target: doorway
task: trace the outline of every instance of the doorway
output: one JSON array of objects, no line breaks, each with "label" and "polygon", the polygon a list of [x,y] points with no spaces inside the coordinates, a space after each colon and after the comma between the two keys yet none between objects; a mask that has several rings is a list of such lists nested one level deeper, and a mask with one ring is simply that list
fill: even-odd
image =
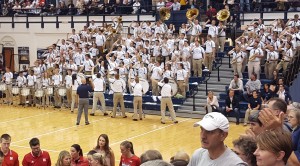
[{"label": "doorway", "polygon": [[4,64],[3,68],[8,67],[9,67],[11,71],[14,71],[15,67],[14,69],[14,48],[10,47],[4,47],[3,52]]}]

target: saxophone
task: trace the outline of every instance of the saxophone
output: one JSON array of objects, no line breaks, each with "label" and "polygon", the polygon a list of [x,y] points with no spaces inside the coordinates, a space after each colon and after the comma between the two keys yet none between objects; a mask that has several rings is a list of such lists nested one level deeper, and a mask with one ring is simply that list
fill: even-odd
[{"label": "saxophone", "polygon": [[241,57],[241,55],[238,56],[232,59],[233,60],[229,63],[233,64],[237,63],[237,59]]},{"label": "saxophone", "polygon": [[255,60],[257,55],[259,54],[257,53],[253,54],[253,55],[249,57],[249,61],[251,62]]}]

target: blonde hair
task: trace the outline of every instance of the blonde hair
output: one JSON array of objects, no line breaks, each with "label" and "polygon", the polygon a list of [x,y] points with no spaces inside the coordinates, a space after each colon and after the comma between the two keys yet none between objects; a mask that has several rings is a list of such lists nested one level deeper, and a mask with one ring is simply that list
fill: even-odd
[{"label": "blonde hair", "polygon": [[98,161],[98,163],[102,166],[106,165],[105,164],[103,156],[99,153],[94,153],[92,156],[93,159],[97,161]]},{"label": "blonde hair", "polygon": [[[55,165],[56,166],[63,166],[63,160],[66,156],[70,156],[71,157],[70,153],[69,152],[64,150],[65,151],[61,151],[59,154],[58,159]],[[70,164],[71,166],[71,163]]]}]

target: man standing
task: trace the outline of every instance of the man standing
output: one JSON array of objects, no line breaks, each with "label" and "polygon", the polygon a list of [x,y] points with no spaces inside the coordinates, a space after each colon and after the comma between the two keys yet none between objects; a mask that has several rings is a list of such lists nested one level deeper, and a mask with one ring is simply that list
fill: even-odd
[{"label": "man standing", "polygon": [[18,154],[14,151],[9,148],[10,147],[11,139],[10,135],[6,134],[3,134],[1,137],[1,152],[3,152],[4,156],[4,157],[3,161],[2,166],[19,166]]},{"label": "man standing", "polygon": [[258,47],[258,43],[259,42],[255,41],[253,47],[254,48],[250,50],[250,54],[248,64],[248,74],[250,79],[251,75],[253,72],[256,73],[257,77],[257,79],[259,79],[261,67],[260,64],[261,58],[265,57],[264,56],[263,51],[259,48]]},{"label": "man standing", "polygon": [[115,79],[113,79],[109,78],[109,82],[111,83],[111,88],[113,91],[114,92],[113,97],[113,116],[112,114],[111,118],[115,118],[116,116],[117,105],[120,103],[122,113],[122,117],[124,118],[128,118],[127,117],[125,113],[125,110],[123,94],[124,88],[126,87],[120,79],[119,76],[120,78],[119,74],[115,74]]},{"label": "man standing", "polygon": [[171,85],[167,84],[169,83],[169,80],[166,76],[164,79],[164,83],[160,82],[159,82],[153,78],[152,79],[151,77],[152,81],[157,82],[157,83],[161,88],[161,96],[162,94],[161,103],[161,117],[162,115],[161,122],[163,124],[165,124],[165,111],[166,107],[168,107],[172,120],[175,124],[179,122],[176,119],[176,117],[172,101],[171,97],[172,95],[172,89]]},{"label": "man standing", "polygon": [[158,96],[158,86],[157,82],[161,80],[163,72],[160,66],[160,62],[156,62],[156,64],[151,70],[151,74],[152,72],[151,78],[152,78],[157,81],[152,81],[152,95],[157,96]]},{"label": "man standing", "polygon": [[195,40],[195,47],[191,49],[192,53],[192,64],[194,75],[193,73],[194,77],[202,77],[202,66],[203,60],[205,53],[204,49],[201,47],[198,40]]},{"label": "man standing", "polygon": [[76,125],[79,125],[80,123],[81,116],[84,110],[85,120],[85,124],[88,125],[90,124],[88,120],[88,115],[89,97],[89,93],[92,92],[93,92],[94,86],[92,79],[90,77],[90,81],[91,86],[86,84],[86,79],[84,78],[82,78],[81,81],[82,84],[77,88],[77,94],[79,97],[78,110],[77,121]]},{"label": "man standing", "polygon": [[95,88],[94,86],[93,102],[93,106],[92,111],[90,115],[93,116],[95,115],[95,112],[97,108],[97,104],[99,100],[101,104],[103,110],[104,116],[105,116],[109,115],[106,112],[106,105],[105,101],[104,92],[105,82],[103,78],[102,78],[100,73],[97,73],[97,76],[95,76],[93,71],[94,69],[93,67],[92,72],[92,77],[94,84]]},{"label": "man standing", "polygon": [[235,91],[234,90],[230,90],[229,92],[229,96],[227,96],[225,101],[226,107],[223,108],[223,112],[222,112],[225,116],[229,114],[230,112],[234,112],[234,113],[236,117],[236,125],[239,125],[240,112],[239,109],[239,99],[237,95],[235,95]]},{"label": "man standing", "polygon": [[40,148],[40,142],[38,138],[32,138],[29,143],[30,147],[32,150],[33,151],[29,153],[24,156],[22,163],[23,166],[51,166],[51,161],[49,153],[46,151],[42,151]]},{"label": "man standing", "polygon": [[131,86],[133,89],[134,101],[133,99],[134,106],[134,110],[133,121],[137,121],[137,110],[139,107],[139,119],[142,120],[142,100],[143,88],[141,84],[139,82],[139,77],[137,77],[135,78],[135,82],[134,84],[133,79],[129,79],[132,80],[131,85]]},{"label": "man standing", "polygon": [[218,112],[212,112],[207,114],[206,114],[202,120],[194,124],[195,127],[200,126],[201,128],[200,135],[202,148],[196,150],[193,155],[188,166],[206,166],[210,165],[225,166],[247,166],[247,164],[240,159],[234,152],[229,149],[231,148],[226,147],[224,143],[225,140],[228,135],[229,126],[229,122],[225,116]]},{"label": "man standing", "polygon": [[211,35],[207,35],[207,40],[204,44],[206,49],[205,48],[205,52],[204,65],[208,68],[211,73],[212,70],[213,61],[215,58],[215,50],[218,49],[215,44],[215,43],[212,39]]},{"label": "man standing", "polygon": [[3,79],[2,77],[2,81],[4,81],[6,85],[6,92],[5,90],[6,98],[6,103],[8,104],[12,104],[12,87],[13,75],[9,68],[7,67],[5,68],[6,72],[6,74],[5,72]]}]

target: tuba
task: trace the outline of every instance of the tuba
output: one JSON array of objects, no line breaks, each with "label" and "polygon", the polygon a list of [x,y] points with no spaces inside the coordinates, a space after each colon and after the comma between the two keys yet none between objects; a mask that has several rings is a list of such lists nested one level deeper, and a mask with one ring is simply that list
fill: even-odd
[{"label": "tuba", "polygon": [[163,21],[167,20],[171,17],[171,13],[169,8],[165,7],[161,7],[159,11],[160,19]]},{"label": "tuba", "polygon": [[199,10],[195,8],[187,10],[186,15],[187,19],[190,20],[197,17],[199,14]]},{"label": "tuba", "polygon": [[230,15],[230,11],[226,9],[224,9],[220,10],[217,14],[217,19],[220,21],[224,21],[228,19]]}]

